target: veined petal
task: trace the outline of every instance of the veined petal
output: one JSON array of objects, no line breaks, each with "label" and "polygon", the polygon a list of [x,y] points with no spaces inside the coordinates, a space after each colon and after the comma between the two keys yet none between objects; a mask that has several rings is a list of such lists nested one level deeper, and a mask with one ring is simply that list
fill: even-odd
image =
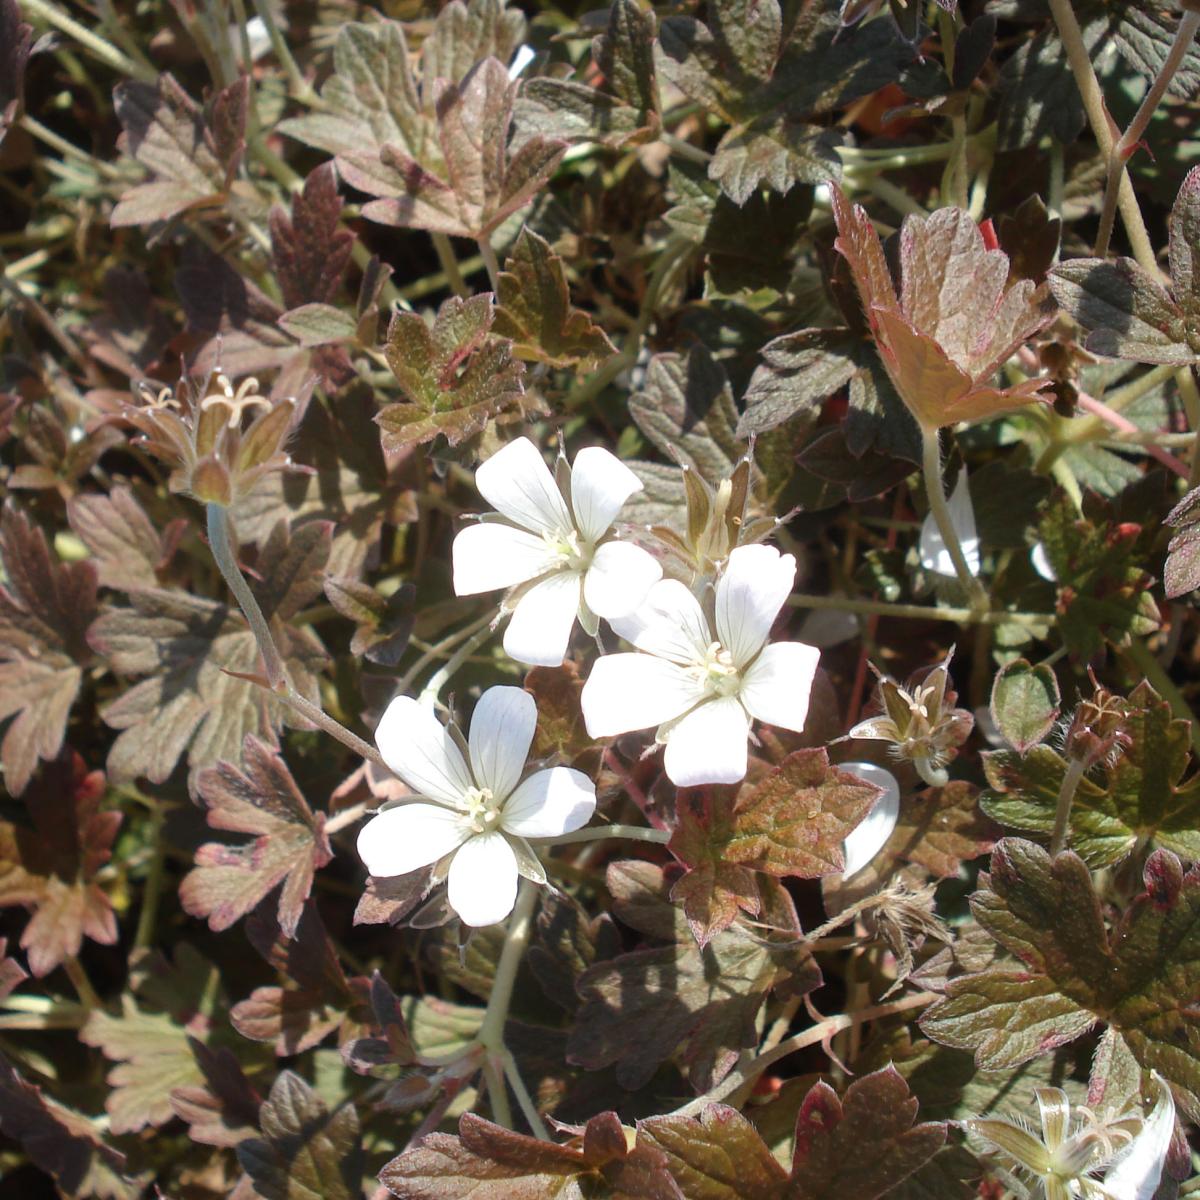
[{"label": "veined petal", "polygon": [[579,451],[572,465],[571,492],[576,528],[588,542],[596,542],[607,532],[629,496],[643,488],[643,484],[627,466],[607,450],[599,447],[590,447]]},{"label": "veined petal", "polygon": [[471,775],[459,749],[431,710],[411,697],[399,696],[391,701],[375,731],[376,744],[387,765],[418,794],[462,810],[464,793],[472,786]]},{"label": "veined petal", "polygon": [[596,807],[595,786],[589,778],[578,770],[560,766],[536,772],[520,784],[504,806],[501,823],[504,830],[522,837],[552,837],[582,828],[591,819]]},{"label": "veined petal", "polygon": [[647,653],[679,663],[703,662],[709,645],[714,639],[699,603],[685,585],[676,580],[665,579],[653,585],[640,608],[626,616],[610,619],[610,626],[622,637]]},{"label": "veined petal", "polygon": [[476,471],[475,482],[480,494],[498,511],[517,524],[535,533],[563,534],[574,529],[567,507],[551,473],[538,450],[529,439],[521,437],[508,444],[482,464]]},{"label": "veined petal", "polygon": [[518,784],[529,752],[537,723],[537,707],[531,694],[516,686],[493,686],[483,693],[473,712],[469,734],[469,753],[475,780],[479,787],[490,789],[496,802],[502,802]]},{"label": "veined petal", "polygon": [[[967,478],[967,472],[964,467],[960,472],[954,489],[948,501],[951,524],[959,539],[968,568],[972,576],[978,576],[981,564],[980,546]],[[954,564],[933,514],[929,512],[922,525],[919,542],[919,556],[924,569],[953,578],[956,574]]]},{"label": "veined petal", "polygon": [[704,697],[704,690],[699,680],[684,668],[663,659],[640,653],[616,653],[598,658],[581,692],[581,704],[588,735],[596,739],[657,725],[680,716]]},{"label": "veined petal", "polygon": [[662,578],[662,566],[647,550],[628,542],[611,541],[599,546],[584,577],[583,588],[584,598],[592,611],[605,619],[624,617],[635,611],[645,600],[649,590]]},{"label": "veined petal", "polygon": [[571,633],[579,608],[581,592],[581,575],[576,571],[560,570],[539,581],[521,597],[505,631],[503,643],[506,654],[520,662],[534,665],[557,666],[563,662]]},{"label": "veined petal", "polygon": [[887,842],[897,823],[900,806],[900,794],[898,781],[892,773],[873,763],[863,761],[838,764],[838,769],[852,774],[884,790],[869,813],[843,841],[844,862],[842,879],[848,879],[867,865]]},{"label": "veined petal", "polygon": [[744,709],[735,697],[720,697],[710,699],[699,705],[671,728],[667,737],[664,763],[667,775],[676,786],[685,787],[707,784],[729,784],[743,780],[747,767],[747,741],[749,722]]},{"label": "veined petal", "polygon": [[402,803],[375,816],[361,828],[357,841],[358,852],[370,875],[386,878],[405,874],[436,862],[462,844],[470,834],[470,829],[461,814],[439,805],[420,803]]},{"label": "veined petal", "polygon": [[456,536],[452,545],[453,578],[455,593],[461,596],[507,588],[550,572],[561,564],[561,559],[539,535],[496,522],[484,522],[465,527]]},{"label": "veined petal", "polygon": [[768,724],[798,732],[803,730],[809,706],[811,690],[820,653],[816,648],[797,642],[778,642],[766,646],[743,675],[740,693],[742,702],[753,717]]},{"label": "veined petal", "polygon": [[749,662],[765,643],[772,625],[793,587],[796,568],[794,556],[781,554],[775,548],[764,545],[748,545],[732,550],[717,586],[715,614],[718,638],[723,646],[730,651],[735,665],[740,667]]},{"label": "veined petal", "polygon": [[1104,1187],[1114,1197],[1119,1197],[1123,1200],[1151,1200],[1158,1189],[1175,1126],[1175,1105],[1169,1086],[1154,1072],[1153,1078],[1159,1089],[1159,1096],[1141,1131],[1133,1140],[1128,1149],[1104,1176]]},{"label": "veined petal", "polygon": [[451,863],[448,878],[448,902],[465,924],[476,927],[496,924],[509,916],[515,902],[518,883],[518,871],[515,853],[502,833],[495,831],[470,837],[459,849]]}]

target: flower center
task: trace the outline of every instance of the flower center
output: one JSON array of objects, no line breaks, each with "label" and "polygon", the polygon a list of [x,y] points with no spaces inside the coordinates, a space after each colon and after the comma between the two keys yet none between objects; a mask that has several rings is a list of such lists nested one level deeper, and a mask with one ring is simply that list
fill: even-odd
[{"label": "flower center", "polygon": [[589,567],[594,556],[595,547],[582,539],[578,531],[572,529],[543,533],[543,538],[551,552],[558,556],[563,567],[575,571],[583,572]]},{"label": "flower center", "polygon": [[702,663],[697,664],[697,674],[707,693],[720,696],[727,696],[736,694],[740,688],[740,679],[738,670],[733,662],[731,652],[714,641],[709,645]]},{"label": "flower center", "polygon": [[489,833],[500,824],[502,813],[490,789],[471,788],[466,791],[463,798],[466,808],[466,817],[472,831],[477,834]]}]

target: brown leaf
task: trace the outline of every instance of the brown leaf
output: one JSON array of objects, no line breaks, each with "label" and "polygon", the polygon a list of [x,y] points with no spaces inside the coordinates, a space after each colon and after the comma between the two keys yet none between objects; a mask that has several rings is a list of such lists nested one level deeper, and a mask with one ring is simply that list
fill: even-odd
[{"label": "brown leaf", "polygon": [[159,572],[171,555],[185,527],[182,521],[173,521],[160,535],[129,486],[118,485],[107,494],[86,494],[73,497],[68,506],[68,517],[72,529],[91,552],[101,585],[125,591],[159,586]]},{"label": "brown leaf", "polygon": [[294,195],[290,217],[282,208],[273,208],[269,219],[274,269],[287,310],[309,303],[327,303],[336,295],[354,243],[354,235],[340,225],[342,202],[337,192],[336,174],[330,162],[314,169],[305,180],[303,191]]}]

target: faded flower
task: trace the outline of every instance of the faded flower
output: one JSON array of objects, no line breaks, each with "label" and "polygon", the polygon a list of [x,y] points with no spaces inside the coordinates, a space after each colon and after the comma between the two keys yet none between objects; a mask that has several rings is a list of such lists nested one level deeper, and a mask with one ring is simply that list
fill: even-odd
[{"label": "faded flower", "polygon": [[888,741],[896,758],[911,761],[922,778],[931,786],[943,786],[949,780],[945,768],[968,737],[974,725],[974,717],[968,710],[953,707],[958,695],[948,688],[952,649],[941,663],[904,687],[875,670],[878,678],[877,697],[880,714],[861,721],[849,731],[849,738]]},{"label": "faded flower", "polygon": [[1049,380],[1031,379],[1003,389],[991,385],[994,375],[1019,347],[1049,323],[1055,310],[1047,289],[1024,279],[1009,284],[1010,260],[1001,250],[988,247],[976,222],[961,208],[942,208],[929,217],[907,216],[900,232],[900,288],[897,294],[880,239],[863,207],[850,204],[839,188],[829,185],[839,235],[835,244],[849,265],[882,362],[899,395],[925,431],[982,419],[1020,407],[1037,397]]}]

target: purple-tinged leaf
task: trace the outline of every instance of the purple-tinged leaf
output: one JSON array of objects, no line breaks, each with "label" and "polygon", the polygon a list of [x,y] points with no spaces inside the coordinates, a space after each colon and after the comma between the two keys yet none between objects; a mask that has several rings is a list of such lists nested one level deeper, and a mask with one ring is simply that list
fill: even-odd
[{"label": "purple-tinged leaf", "polygon": [[354,235],[340,226],[342,202],[337,192],[336,174],[332,165],[328,163],[314,169],[306,178],[303,190],[294,197],[290,216],[281,208],[272,209],[269,220],[274,270],[279,283],[285,307],[289,309],[312,303],[329,303],[336,295],[353,247]]}]

